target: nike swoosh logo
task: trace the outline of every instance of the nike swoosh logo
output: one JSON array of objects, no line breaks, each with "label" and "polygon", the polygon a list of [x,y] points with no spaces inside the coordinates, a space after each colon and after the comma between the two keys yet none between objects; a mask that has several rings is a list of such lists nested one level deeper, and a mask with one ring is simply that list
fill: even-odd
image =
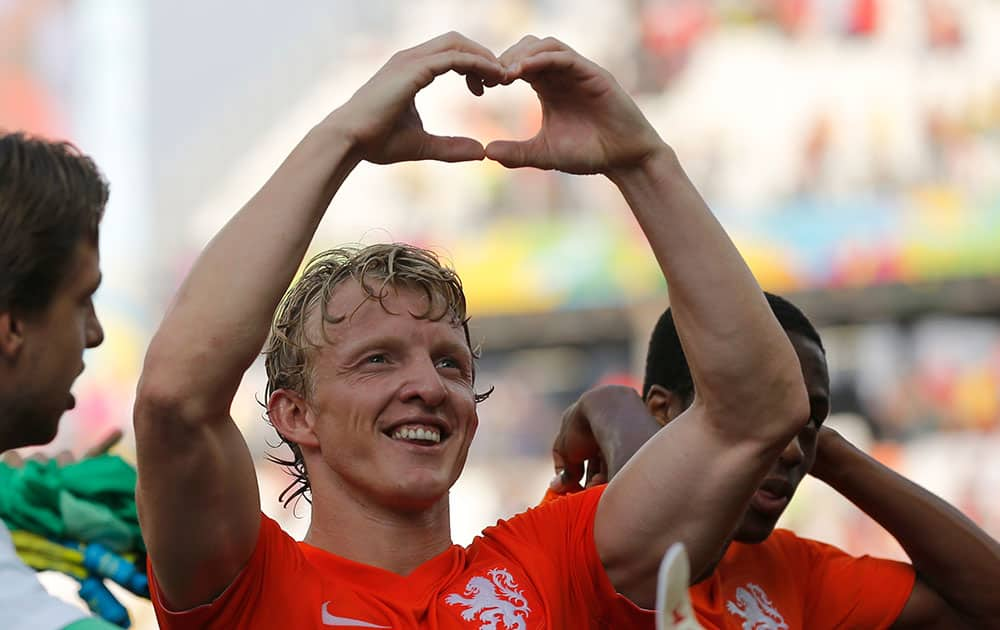
[{"label": "nike swoosh logo", "polygon": [[327,607],[332,602],[328,601],[323,604],[321,609],[322,617],[322,623],[327,626],[351,627],[374,628],[390,628],[390,626],[379,625],[360,620],[344,617],[334,616],[328,612]]}]

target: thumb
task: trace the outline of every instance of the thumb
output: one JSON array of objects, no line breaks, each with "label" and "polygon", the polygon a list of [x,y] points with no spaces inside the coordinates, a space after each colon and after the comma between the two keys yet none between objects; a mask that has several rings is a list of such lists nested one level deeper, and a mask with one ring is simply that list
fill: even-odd
[{"label": "thumb", "polygon": [[552,493],[557,495],[572,494],[584,489],[579,482],[574,480],[564,470],[558,472],[552,479],[549,485],[549,489]]},{"label": "thumb", "polygon": [[120,429],[115,428],[98,443],[90,448],[83,454],[83,458],[94,457],[105,453],[115,446],[123,438],[123,433]]},{"label": "thumb", "polygon": [[583,490],[580,481],[583,475],[583,466],[573,464],[567,465],[567,461],[562,452],[564,441],[560,433],[553,448],[552,454],[555,471],[555,475],[549,485],[549,490],[556,494],[569,494]]},{"label": "thumb", "polygon": [[427,134],[421,147],[419,160],[434,160],[446,162],[457,162],[482,160],[485,155],[483,145],[479,142],[471,138],[465,137],[439,136]]},{"label": "thumb", "polygon": [[525,141],[498,140],[490,142],[485,149],[486,157],[499,163],[508,168],[516,168],[529,167],[546,168],[537,161],[537,138]]}]

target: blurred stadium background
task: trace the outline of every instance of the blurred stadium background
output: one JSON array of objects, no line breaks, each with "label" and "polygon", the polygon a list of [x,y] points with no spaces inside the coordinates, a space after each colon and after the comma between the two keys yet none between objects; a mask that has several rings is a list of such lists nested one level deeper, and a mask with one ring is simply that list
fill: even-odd
[{"label": "blurred stadium background", "polygon": [[[1000,135],[1000,3],[990,0],[516,0],[414,0],[404,2],[207,2],[192,0],[0,0],[0,127],[71,139],[96,158],[112,182],[112,196],[101,238],[105,282],[97,298],[108,341],[85,357],[89,368],[76,387],[78,403],[50,450],[83,450],[111,427],[130,427],[131,404],[145,346],[175,288],[206,241],[257,188],[307,129],[344,100],[395,51],[455,28],[499,52],[527,33],[557,36],[608,68],[633,92],[725,224],[765,288],[791,297],[822,328],[834,383],[832,424],[887,463],[955,503],[996,537],[1000,534]],[[474,337],[483,347],[479,385],[497,389],[481,410],[481,428],[465,473],[452,495],[455,540],[466,543],[479,529],[538,501],[552,473],[548,453],[563,408],[597,382],[639,383],[648,330],[666,304],[663,282],[637,226],[608,181],[481,165],[413,164],[359,168],[338,196],[313,245],[317,251],[340,243],[403,240],[434,247],[454,263],[469,289]],[[475,100],[456,76],[441,78],[417,98],[429,131],[488,139],[531,136],[541,115],[529,87],[513,86]],[[902,555],[887,535],[820,483],[805,483],[784,518],[785,525],[858,553]],[[284,510],[275,498],[289,479],[264,457],[276,441],[257,401],[264,389],[263,367],[250,371],[232,410],[258,460],[264,510],[301,535],[308,525],[308,504]],[[148,605],[129,599],[136,627],[156,627]],[[72,583],[46,574],[46,584],[73,602]],[[118,450],[128,458],[135,453],[128,439]]]}]

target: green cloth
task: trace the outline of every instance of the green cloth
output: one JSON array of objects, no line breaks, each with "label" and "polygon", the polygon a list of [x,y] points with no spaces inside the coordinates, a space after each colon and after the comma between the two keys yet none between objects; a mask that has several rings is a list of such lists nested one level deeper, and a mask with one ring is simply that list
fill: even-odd
[{"label": "green cloth", "polygon": [[65,627],[63,630],[121,630],[119,626],[116,625],[99,618],[92,617],[79,620]]},{"label": "green cloth", "polygon": [[27,461],[22,468],[12,468],[0,462],[0,516],[10,529],[22,529],[36,533],[52,540],[74,540],[87,543],[98,542],[117,552],[142,551],[144,547],[138,523],[135,501],[136,470],[117,455],[101,455],[62,466],[51,460],[45,462]]}]

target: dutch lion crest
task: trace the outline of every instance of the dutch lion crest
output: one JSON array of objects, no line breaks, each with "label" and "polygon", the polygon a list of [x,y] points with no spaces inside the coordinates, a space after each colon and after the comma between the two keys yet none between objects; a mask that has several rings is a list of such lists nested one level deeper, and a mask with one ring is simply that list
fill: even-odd
[{"label": "dutch lion crest", "polygon": [[494,568],[488,572],[489,579],[482,576],[471,577],[465,588],[464,596],[454,593],[447,596],[445,600],[446,604],[465,606],[465,610],[461,612],[461,617],[467,621],[477,620],[482,623],[477,630],[526,630],[526,619],[531,610],[525,597],[508,571],[504,569]]},{"label": "dutch lion crest", "polygon": [[743,618],[742,630],[788,630],[789,626],[785,622],[783,617],[771,602],[762,588],[756,584],[748,583],[745,587],[737,587],[735,595],[736,602],[729,601],[725,604],[728,612]]}]

